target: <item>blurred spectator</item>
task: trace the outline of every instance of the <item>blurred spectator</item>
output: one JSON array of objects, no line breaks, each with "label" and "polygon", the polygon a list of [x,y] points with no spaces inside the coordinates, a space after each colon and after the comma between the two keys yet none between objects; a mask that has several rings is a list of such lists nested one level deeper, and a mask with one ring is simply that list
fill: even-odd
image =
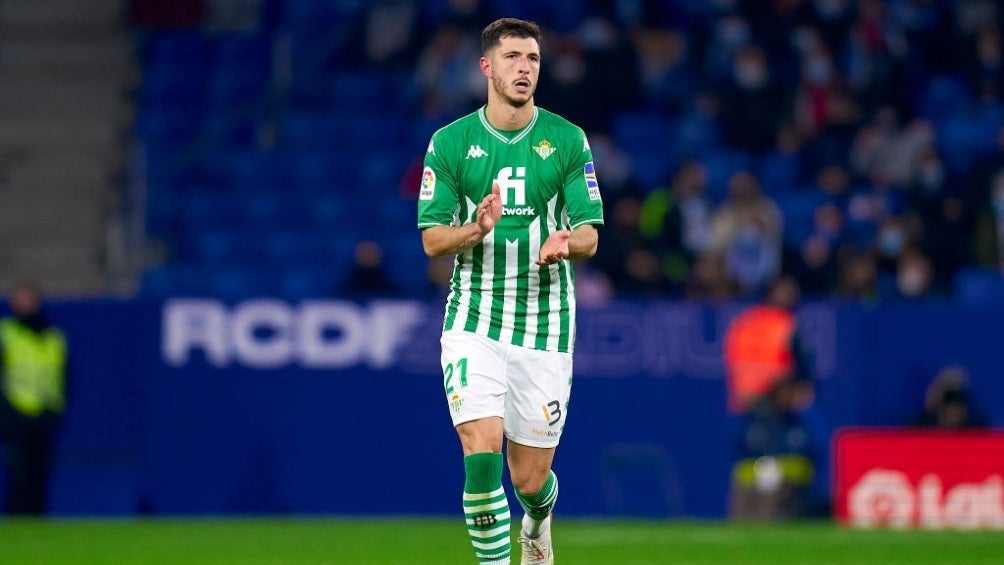
[{"label": "blurred spectator", "polygon": [[365,240],[358,243],[355,248],[353,271],[341,290],[345,293],[352,295],[394,295],[399,293],[400,289],[389,276],[384,266],[384,258],[382,248],[374,241]]},{"label": "blurred spectator", "polygon": [[417,31],[419,23],[419,7],[415,0],[379,0],[370,4],[363,26],[363,49],[366,60],[373,66],[391,68],[407,68],[414,64],[415,54],[418,50]]},{"label": "blurred spectator", "polygon": [[610,219],[604,229],[604,243],[598,249],[592,262],[603,271],[618,292],[642,295],[665,292],[668,284],[663,274],[660,258],[646,246],[638,227],[641,210],[641,203],[637,197],[629,196],[615,201],[610,214],[604,215]]},{"label": "blurred spectator", "polygon": [[735,50],[731,72],[731,79],[719,93],[722,103],[721,119],[726,141],[730,146],[748,150],[757,154],[766,151],[774,146],[779,125],[784,117],[784,92],[775,86],[766,57],[759,47],[749,46]]},{"label": "blurred spectator", "polygon": [[460,28],[449,24],[436,29],[429,43],[420,55],[416,72],[416,82],[423,94],[423,108],[427,116],[458,116],[469,111],[484,99],[483,77],[476,65],[471,65],[470,61],[476,61],[480,56],[480,47],[476,36],[465,32]]},{"label": "blurred spectator", "polygon": [[879,300],[880,296],[877,265],[873,254],[866,252],[851,252],[840,259],[839,277],[836,296],[854,301],[864,305],[874,305]]},{"label": "blurred spectator", "polygon": [[798,342],[794,309],[799,300],[799,289],[796,280],[783,276],[773,283],[764,302],[741,313],[730,325],[726,333],[724,349],[728,378],[729,407],[736,416],[735,460],[732,471],[729,513],[733,519],[759,521],[790,518],[805,515],[811,504],[811,487],[815,478],[818,457],[817,446],[827,435],[818,422],[818,417],[810,409],[813,403],[813,388],[804,354]]},{"label": "blurred spectator", "polygon": [[892,106],[884,106],[878,110],[873,120],[857,131],[851,150],[850,158],[855,174],[879,184],[887,183],[900,187],[909,186],[915,175],[915,168],[920,156],[933,141],[934,133],[931,124],[922,120],[913,120],[902,128],[900,112]]},{"label": "blurred spectator", "polygon": [[913,424],[917,426],[947,429],[979,428],[987,425],[986,421],[981,413],[973,404],[968,386],[968,376],[965,368],[958,366],[948,366],[938,373],[927,389],[923,410]]},{"label": "blurred spectator", "polygon": [[750,408],[757,398],[767,393],[774,384],[782,379],[795,376],[797,372],[805,370],[797,340],[795,310],[800,298],[800,290],[796,280],[784,275],[771,283],[762,302],[747,309],[734,319],[726,331],[723,345],[730,410],[739,414]]},{"label": "blurred spectator", "polygon": [[679,288],[687,277],[696,257],[707,249],[711,232],[711,219],[714,207],[706,195],[707,178],[703,165],[696,161],[686,161],[674,176],[670,186],[657,188],[647,195],[642,206],[639,226],[642,235],[662,259],[664,274]]},{"label": "blurred spectator", "polygon": [[667,114],[674,115],[682,112],[696,85],[687,63],[689,45],[687,35],[679,31],[659,28],[647,28],[636,31],[632,36],[639,59],[640,82],[645,94],[647,105],[664,110]]},{"label": "blurred spectator", "polygon": [[974,250],[978,263],[985,267],[997,269],[1004,273],[1004,168],[993,177],[991,192],[988,201],[984,203],[979,213],[976,230],[976,246]]},{"label": "blurred spectator", "polygon": [[739,290],[734,282],[728,277],[722,257],[706,253],[697,256],[684,285],[684,297],[689,300],[708,302],[724,301],[733,299],[739,294]]},{"label": "blurred spectator", "polygon": [[724,259],[728,276],[735,281],[743,293],[748,294],[758,292],[780,272],[782,221],[781,214],[772,200],[761,193],[758,181],[748,172],[738,172],[729,180],[729,195],[716,212],[713,218],[708,250]]},{"label": "blurred spectator", "polygon": [[5,456],[0,460],[6,472],[6,513],[22,515],[36,515],[45,513],[48,486],[56,439],[67,400],[67,344],[62,332],[48,320],[43,309],[41,294],[34,285],[20,284],[10,294],[11,316],[0,319],[0,366],[3,393],[0,399],[0,439],[5,447]]},{"label": "blurred spectator", "polygon": [[895,279],[895,292],[889,297],[894,299],[912,301],[926,299],[936,295],[934,272],[931,262],[923,252],[916,248],[909,248],[900,255],[897,261]]}]

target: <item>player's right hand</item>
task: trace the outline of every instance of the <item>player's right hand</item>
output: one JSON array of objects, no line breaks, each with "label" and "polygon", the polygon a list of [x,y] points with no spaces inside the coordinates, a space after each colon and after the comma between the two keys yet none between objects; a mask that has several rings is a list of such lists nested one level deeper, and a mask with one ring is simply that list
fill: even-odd
[{"label": "player's right hand", "polygon": [[493,183],[491,193],[485,196],[479,205],[476,212],[476,220],[483,235],[488,234],[496,225],[502,214],[502,206],[499,183]]}]

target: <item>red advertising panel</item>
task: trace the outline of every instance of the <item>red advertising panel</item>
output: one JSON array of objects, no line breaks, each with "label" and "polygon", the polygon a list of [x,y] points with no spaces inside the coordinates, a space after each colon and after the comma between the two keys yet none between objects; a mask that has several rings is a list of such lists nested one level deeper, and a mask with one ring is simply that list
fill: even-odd
[{"label": "red advertising panel", "polygon": [[966,432],[878,429],[847,429],[838,433],[834,441],[834,491],[836,516],[843,524],[859,527],[990,529],[1004,529],[1004,431]]}]

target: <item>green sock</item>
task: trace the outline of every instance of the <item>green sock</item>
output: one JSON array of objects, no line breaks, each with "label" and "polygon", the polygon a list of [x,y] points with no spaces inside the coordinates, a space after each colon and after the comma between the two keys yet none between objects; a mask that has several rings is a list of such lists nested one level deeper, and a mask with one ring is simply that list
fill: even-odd
[{"label": "green sock", "polygon": [[522,524],[523,533],[531,537],[539,535],[541,526],[551,513],[555,504],[558,493],[558,483],[556,475],[552,470],[544,484],[537,493],[530,495],[524,495],[517,491],[516,496],[525,512]]},{"label": "green sock", "polygon": [[502,473],[503,457],[501,453],[484,452],[469,455],[464,458],[466,480],[464,488],[463,503],[468,532],[476,555],[480,563],[508,563],[511,549],[510,512],[501,479]]}]

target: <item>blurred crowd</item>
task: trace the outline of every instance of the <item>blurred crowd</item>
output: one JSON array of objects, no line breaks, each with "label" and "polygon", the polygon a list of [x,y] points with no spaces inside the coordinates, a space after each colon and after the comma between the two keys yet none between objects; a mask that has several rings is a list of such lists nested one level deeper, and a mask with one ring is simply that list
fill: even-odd
[{"label": "blurred crowd", "polygon": [[[724,299],[756,295],[782,273],[796,276],[805,295],[867,302],[950,297],[957,272],[970,266],[1000,269],[1004,215],[1004,52],[1001,35],[1004,10],[991,0],[806,0],[675,2],[619,0],[550,4],[462,0],[434,3],[388,0],[367,5],[352,49],[341,52],[346,64],[413,73],[413,90],[407,94],[422,136],[482,103],[485,92],[477,66],[479,32],[484,23],[502,14],[533,18],[545,28],[544,63],[536,102],[582,125],[589,135],[601,177],[607,219],[597,257],[579,270],[586,299],[602,300],[615,294],[672,295],[698,299]],[[666,146],[641,140],[623,125],[633,117],[671,125]],[[417,161],[402,181],[402,196],[414,198]]]}]

